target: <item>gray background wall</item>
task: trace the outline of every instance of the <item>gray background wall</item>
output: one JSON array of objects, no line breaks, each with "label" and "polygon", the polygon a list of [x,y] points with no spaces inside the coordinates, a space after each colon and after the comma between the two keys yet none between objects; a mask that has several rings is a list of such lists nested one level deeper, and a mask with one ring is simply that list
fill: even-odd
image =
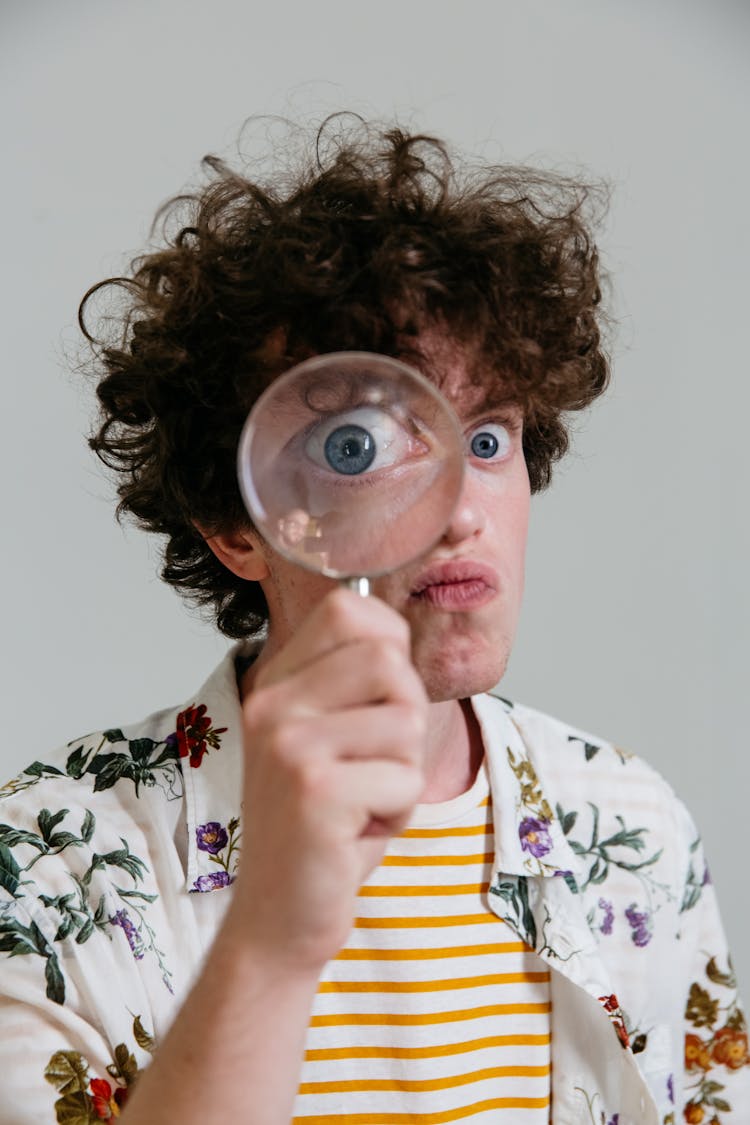
[{"label": "gray background wall", "polygon": [[601,250],[615,281],[615,380],[609,396],[577,428],[575,450],[548,493],[534,503],[527,600],[518,646],[503,691],[645,755],[677,786],[702,825],[746,997],[750,988],[748,883],[744,855],[750,773],[745,705],[749,623],[746,437],[749,237],[747,211],[750,8],[727,0],[500,0],[438,5],[427,0],[258,4],[236,0],[2,0],[0,10],[0,143],[4,168],[2,180],[2,586],[0,774],[7,775],[84,730],[121,723],[186,698],[226,646],[155,578],[157,546],[113,523],[110,489],[82,440],[92,408],[89,387],[70,370],[77,300],[91,282],[117,270],[143,244],[155,206],[195,176],[204,152],[229,154],[247,115],[282,112],[313,119],[341,106],[412,122],[488,158],[585,167],[612,180],[615,191]]}]

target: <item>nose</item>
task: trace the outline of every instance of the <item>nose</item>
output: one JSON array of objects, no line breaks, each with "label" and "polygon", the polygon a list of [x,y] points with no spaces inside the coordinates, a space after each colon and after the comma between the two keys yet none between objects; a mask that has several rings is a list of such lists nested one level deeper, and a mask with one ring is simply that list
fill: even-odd
[{"label": "nose", "polygon": [[486,522],[486,516],[481,487],[471,469],[466,468],[458,501],[442,538],[445,543],[455,545],[465,540],[479,536],[484,529]]}]

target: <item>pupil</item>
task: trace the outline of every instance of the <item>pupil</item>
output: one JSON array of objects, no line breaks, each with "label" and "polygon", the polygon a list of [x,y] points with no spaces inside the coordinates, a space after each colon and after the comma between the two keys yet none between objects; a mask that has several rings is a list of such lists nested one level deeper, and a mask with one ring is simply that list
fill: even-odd
[{"label": "pupil", "polygon": [[376,446],[372,433],[360,426],[351,424],[339,427],[331,432],[325,441],[324,450],[326,460],[331,468],[336,472],[347,475],[356,475],[364,472],[370,467],[376,456]]},{"label": "pupil", "polygon": [[471,443],[471,449],[474,455],[485,459],[494,456],[498,449],[499,444],[497,438],[491,433],[485,432],[479,434],[474,437]]}]

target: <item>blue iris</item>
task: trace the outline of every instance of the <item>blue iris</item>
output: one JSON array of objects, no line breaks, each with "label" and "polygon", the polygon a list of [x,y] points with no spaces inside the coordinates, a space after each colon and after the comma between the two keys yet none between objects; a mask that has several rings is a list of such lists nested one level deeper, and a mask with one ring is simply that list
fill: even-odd
[{"label": "blue iris", "polygon": [[489,431],[481,431],[474,436],[471,442],[471,450],[474,455],[480,458],[488,459],[494,456],[498,452],[499,444],[497,437]]},{"label": "blue iris", "polygon": [[335,472],[347,475],[356,475],[364,472],[372,465],[377,452],[375,440],[370,432],[364,428],[355,424],[347,424],[334,429],[325,440],[324,452],[327,463]]}]

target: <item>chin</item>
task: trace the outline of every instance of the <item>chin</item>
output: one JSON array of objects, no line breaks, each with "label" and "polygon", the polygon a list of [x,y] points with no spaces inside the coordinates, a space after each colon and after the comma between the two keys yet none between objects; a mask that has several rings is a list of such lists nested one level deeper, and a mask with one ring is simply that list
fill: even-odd
[{"label": "chin", "polygon": [[460,661],[443,658],[429,663],[423,668],[418,660],[416,666],[422,677],[429,700],[434,703],[466,698],[489,691],[497,685],[504,675],[508,662],[509,652],[499,655],[493,653],[494,659]]}]

